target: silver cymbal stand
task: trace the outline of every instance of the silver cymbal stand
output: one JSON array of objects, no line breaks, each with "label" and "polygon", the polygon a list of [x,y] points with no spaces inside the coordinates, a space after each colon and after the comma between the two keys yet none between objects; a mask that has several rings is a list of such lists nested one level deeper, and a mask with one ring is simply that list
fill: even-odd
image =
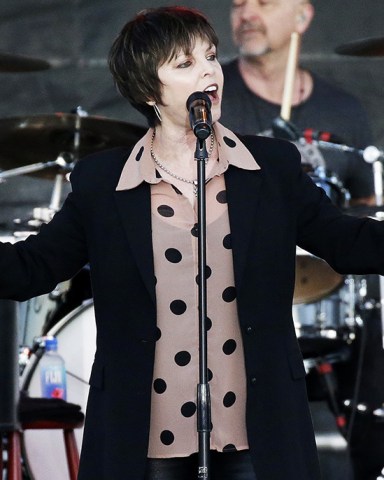
[{"label": "silver cymbal stand", "polygon": [[20,175],[28,174],[54,167],[59,168],[59,172],[56,174],[55,181],[51,197],[49,208],[33,208],[33,220],[40,226],[41,222],[49,222],[60,207],[60,202],[65,176],[72,171],[75,163],[75,159],[73,154],[65,152],[61,152],[55,160],[46,162],[37,162],[37,163],[0,172],[0,183],[6,179]]},{"label": "silver cymbal stand", "polygon": [[[381,159],[383,156],[383,152],[378,149],[374,146],[370,146],[365,149],[363,153],[363,157],[366,162],[372,164],[374,179],[374,187],[376,203],[377,206],[383,206],[383,167]],[[380,275],[379,277],[381,317],[382,339],[382,346],[384,350],[384,276]],[[376,217],[379,221],[384,219],[380,217]]]}]

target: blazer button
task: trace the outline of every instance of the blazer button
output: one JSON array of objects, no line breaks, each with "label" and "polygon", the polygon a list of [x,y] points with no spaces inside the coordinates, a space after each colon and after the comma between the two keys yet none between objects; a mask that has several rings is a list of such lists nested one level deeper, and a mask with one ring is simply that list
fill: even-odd
[{"label": "blazer button", "polygon": [[253,377],[250,378],[250,380],[251,386],[255,386],[257,382],[257,378],[253,376]]},{"label": "blazer button", "polygon": [[249,335],[251,335],[253,332],[254,331],[252,326],[247,326],[246,329],[246,333]]}]

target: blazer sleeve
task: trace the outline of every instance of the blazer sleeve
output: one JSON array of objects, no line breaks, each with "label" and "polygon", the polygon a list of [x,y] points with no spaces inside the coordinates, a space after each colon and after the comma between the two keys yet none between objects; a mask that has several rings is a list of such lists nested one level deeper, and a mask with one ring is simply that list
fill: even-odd
[{"label": "blazer sleeve", "polygon": [[31,234],[26,240],[13,243],[0,243],[0,297],[14,300],[23,301],[35,296],[50,292],[62,281],[72,278],[87,262],[87,245],[78,195],[72,192],[68,196],[60,210],[49,223],[42,226],[38,234]]},{"label": "blazer sleeve", "polygon": [[297,180],[298,202],[297,231],[297,243],[300,247],[325,260],[338,272],[344,274],[384,274],[384,222],[369,218],[359,218],[342,211],[331,202],[324,190],[316,185],[308,175],[300,171]]}]

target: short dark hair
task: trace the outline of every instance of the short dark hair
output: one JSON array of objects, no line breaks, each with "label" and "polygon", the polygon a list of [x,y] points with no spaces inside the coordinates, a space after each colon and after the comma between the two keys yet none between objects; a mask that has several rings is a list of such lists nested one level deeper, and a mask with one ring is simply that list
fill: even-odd
[{"label": "short dark hair", "polygon": [[218,43],[218,38],[213,28],[205,16],[199,10],[178,6],[146,9],[140,12],[130,21],[123,28],[113,44],[110,51],[108,61],[115,83],[120,93],[138,110],[146,116],[149,126],[154,126],[158,121],[153,109],[145,102],[152,100],[161,105],[161,83],[158,76],[158,68],[172,58],[181,50],[188,55],[192,51],[197,38],[205,40],[217,47]]}]

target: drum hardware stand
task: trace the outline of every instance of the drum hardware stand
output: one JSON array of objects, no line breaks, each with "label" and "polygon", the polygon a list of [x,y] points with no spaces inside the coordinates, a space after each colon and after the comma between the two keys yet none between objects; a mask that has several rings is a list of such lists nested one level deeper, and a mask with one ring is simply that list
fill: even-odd
[{"label": "drum hardware stand", "polygon": [[345,437],[346,431],[346,426],[347,424],[345,415],[341,411],[338,404],[336,394],[336,379],[334,375],[334,371],[332,366],[332,362],[327,357],[320,357],[315,360],[315,366],[316,370],[320,376],[323,381],[326,388],[331,408],[335,418],[336,424],[341,434]]},{"label": "drum hardware stand", "polygon": [[[310,143],[314,145],[325,149],[338,151],[346,153],[354,153],[359,155],[365,162],[375,164],[374,168],[375,182],[375,193],[381,197],[378,200],[377,206],[383,205],[382,194],[383,196],[382,180],[380,176],[382,169],[381,165],[384,160],[384,151],[379,149],[375,146],[368,146],[363,149],[352,147],[337,141],[331,141],[332,136],[326,132],[313,132],[311,137],[305,135],[290,121],[279,116],[272,121],[272,131],[274,136],[283,139],[299,143],[303,145]],[[321,137],[330,137],[327,141]]]},{"label": "drum hardware stand", "polygon": [[[42,162],[1,172],[0,173],[0,183],[8,178],[20,175],[31,173],[53,167],[59,167],[59,173],[56,174],[55,181],[52,193],[49,207],[47,208],[38,207],[33,209],[33,217],[26,222],[27,226],[37,229],[41,226],[42,223],[48,223],[59,209],[64,179],[66,175],[72,171],[75,163],[73,154],[66,152],[61,152],[55,161]],[[19,232],[15,232],[15,236],[25,237],[25,233],[29,235],[32,231],[28,230],[27,232]],[[24,222],[17,218],[14,222],[16,225],[20,225]]]},{"label": "drum hardware stand", "polygon": [[[364,160],[369,163],[372,163],[373,172],[374,176],[374,186],[376,202],[376,206],[383,206],[383,167],[381,159],[384,157],[384,153],[375,147],[371,146],[366,148],[365,151]],[[381,274],[379,277],[380,295],[381,316],[382,336],[382,346],[384,350],[384,278]],[[383,220],[381,216],[376,219]]]},{"label": "drum hardware stand", "polygon": [[[383,167],[382,162],[379,158],[383,158],[383,152],[373,146],[365,148],[365,153],[364,160],[369,163],[372,163],[373,172],[374,176],[374,187],[376,202],[376,206],[383,206]],[[382,336],[382,346],[384,350],[384,278],[381,274],[379,277],[380,297],[381,316]],[[377,215],[377,219],[383,220],[383,218]]]},{"label": "drum hardware stand", "polygon": [[38,162],[34,164],[24,166],[0,172],[0,182],[8,178],[20,175],[28,174],[43,170],[49,168],[55,167],[59,167],[67,172],[72,170],[74,165],[74,159],[72,154],[65,152],[59,154],[55,160],[46,162]]},{"label": "drum hardware stand", "polygon": [[16,302],[9,300],[0,300],[0,364],[1,384],[0,417],[0,472],[3,473],[3,451],[2,444],[3,436],[7,438],[8,442],[8,455],[7,464],[8,480],[22,480],[21,463],[21,450],[19,432],[18,411],[19,388],[18,381],[19,377],[18,358],[18,340],[16,306]]}]

